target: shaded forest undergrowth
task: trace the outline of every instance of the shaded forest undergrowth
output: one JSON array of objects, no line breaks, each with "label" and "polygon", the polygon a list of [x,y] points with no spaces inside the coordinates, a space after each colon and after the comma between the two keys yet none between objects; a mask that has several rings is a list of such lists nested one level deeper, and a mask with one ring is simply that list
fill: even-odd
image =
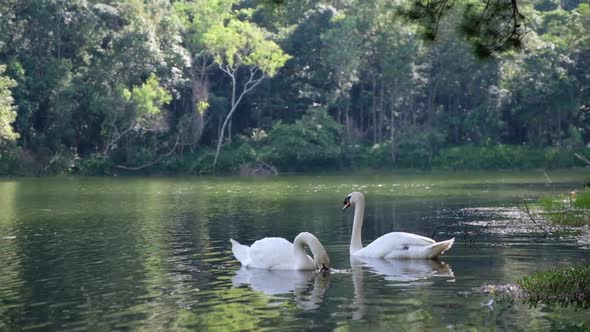
[{"label": "shaded forest undergrowth", "polygon": [[537,148],[520,145],[460,146],[444,148],[434,151],[419,142],[397,142],[393,154],[391,141],[383,144],[365,145],[356,144],[339,146],[335,144],[315,145],[303,138],[285,136],[274,140],[258,141],[243,137],[236,139],[221,151],[215,173],[212,166],[215,150],[211,148],[205,148],[193,151],[188,150],[172,154],[154,163],[157,157],[147,149],[137,151],[133,158],[133,164],[118,164],[111,159],[106,159],[97,154],[81,158],[74,151],[64,150],[52,155],[36,154],[15,146],[5,148],[0,154],[0,176],[81,175],[204,175],[219,174],[260,175],[265,176],[283,173],[327,172],[345,170],[430,169],[451,170],[497,170],[520,169],[555,169],[587,166],[576,155],[590,159],[590,151],[586,149],[556,148]]}]

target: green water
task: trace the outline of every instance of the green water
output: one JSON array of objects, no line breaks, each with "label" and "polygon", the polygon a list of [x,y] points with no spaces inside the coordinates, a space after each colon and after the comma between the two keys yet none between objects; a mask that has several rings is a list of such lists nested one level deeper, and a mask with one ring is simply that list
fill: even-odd
[{"label": "green water", "polygon": [[[498,302],[485,307],[490,297],[473,290],[485,284],[511,282],[533,272],[570,264],[590,263],[590,250],[582,249],[569,239],[541,239],[533,234],[506,234],[485,230],[471,243],[483,222],[518,222],[523,217],[517,205],[526,198],[578,189],[590,178],[589,170],[561,172],[543,172],[423,174],[342,174],[335,176],[288,176],[272,178],[46,178],[0,179],[0,330],[66,331],[83,330],[270,330],[331,329],[376,330],[533,330],[590,328],[589,312],[543,305],[533,308],[523,304]],[[351,263],[348,252],[353,212],[341,213],[343,198],[354,189],[366,193],[367,207],[363,235],[365,243],[395,229],[431,236],[438,225],[437,240],[457,236],[456,244],[440,262],[371,260]],[[330,275],[241,269],[232,256],[228,239],[233,238],[247,245],[265,236],[279,236],[292,240],[299,231],[311,231],[321,240],[330,255],[334,271]]]}]

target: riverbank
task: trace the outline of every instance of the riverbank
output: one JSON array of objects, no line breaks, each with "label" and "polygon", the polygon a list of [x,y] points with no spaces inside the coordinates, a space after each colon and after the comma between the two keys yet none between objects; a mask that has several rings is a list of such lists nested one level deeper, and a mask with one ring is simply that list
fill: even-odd
[{"label": "riverbank", "polygon": [[81,157],[73,151],[62,151],[49,156],[42,153],[35,153],[15,147],[4,149],[0,155],[0,176],[34,176],[68,174],[73,175],[212,175],[274,175],[282,173],[320,173],[355,170],[400,170],[404,169],[461,171],[466,170],[521,170],[542,169],[547,170],[588,166],[577,155],[590,159],[590,149],[582,148],[536,148],[520,145],[460,146],[444,148],[432,153],[425,153],[421,150],[398,148],[393,155],[390,143],[371,145],[352,145],[336,147],[328,151],[320,147],[278,147],[254,144],[246,140],[238,140],[223,148],[217,163],[217,167],[213,169],[214,150],[210,148],[203,148],[193,152],[187,151],[163,157],[149,155],[128,157],[116,156],[109,158],[104,158],[98,154]]},{"label": "riverbank", "polygon": [[[549,304],[557,304],[565,307],[572,306],[585,309],[590,308],[590,265],[574,265],[536,273],[518,280],[514,283],[499,285],[487,285],[481,288],[484,293],[488,293],[501,300],[526,302],[534,306],[540,303]],[[524,209],[529,221],[534,227],[539,236],[545,238],[550,234],[562,234],[562,236],[573,237],[579,246],[586,248],[590,247],[590,188],[585,188],[584,190],[567,192],[567,193],[544,197],[540,199],[530,207],[525,203]]]},{"label": "riverbank", "polygon": [[529,304],[535,306],[540,303],[549,304],[557,304],[564,307],[571,306],[578,308],[586,309],[590,308],[590,265],[574,265],[574,266],[535,273],[529,276],[519,280],[515,283],[502,285],[488,285],[483,287],[483,291],[490,294],[499,299],[509,301],[521,301]]}]

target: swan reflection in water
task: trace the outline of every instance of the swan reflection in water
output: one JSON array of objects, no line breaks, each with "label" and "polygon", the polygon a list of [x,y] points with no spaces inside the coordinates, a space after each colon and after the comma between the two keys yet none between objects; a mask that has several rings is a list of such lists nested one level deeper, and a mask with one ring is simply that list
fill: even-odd
[{"label": "swan reflection in water", "polygon": [[432,284],[432,281],[426,281],[433,277],[448,277],[453,278],[454,274],[450,266],[447,264],[438,260],[425,259],[423,260],[387,259],[359,257],[351,257],[351,267],[364,266],[372,273],[383,276],[385,280],[395,282],[399,282],[399,285],[419,285]]},{"label": "swan reflection in water", "polygon": [[304,310],[308,310],[317,309],[322,301],[324,294],[329,287],[330,279],[330,272],[301,271],[291,270],[271,270],[241,267],[232,279],[232,285],[234,288],[243,285],[248,285],[252,290],[259,291],[267,295],[275,296],[276,295],[293,293],[298,307]]},{"label": "swan reflection in water", "polygon": [[392,282],[390,285],[399,286],[428,286],[434,283],[429,280],[433,277],[443,277],[454,278],[454,273],[449,265],[441,261],[428,259],[422,260],[388,259],[357,257],[351,257],[350,261],[354,290],[353,313],[353,320],[360,320],[367,314],[367,305],[365,299],[363,276],[363,267],[371,273],[381,276],[386,280]]}]

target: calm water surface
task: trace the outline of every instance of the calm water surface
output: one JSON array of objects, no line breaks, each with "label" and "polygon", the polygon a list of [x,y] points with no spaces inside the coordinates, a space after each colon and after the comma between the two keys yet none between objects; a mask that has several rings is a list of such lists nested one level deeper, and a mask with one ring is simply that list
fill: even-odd
[{"label": "calm water surface", "polygon": [[[483,224],[518,222],[523,216],[517,205],[524,199],[581,188],[590,175],[588,171],[550,172],[551,184],[543,172],[512,173],[291,176],[272,178],[69,178],[0,179],[0,331],[149,330],[294,330],[307,329],[330,330],[533,330],[590,328],[589,311],[505,303],[484,304],[490,297],[473,290],[485,284],[512,282],[533,272],[571,264],[590,264],[590,250],[578,248],[573,240],[553,238],[542,240],[533,234],[501,234],[490,227],[475,237]],[[456,245],[439,261],[350,261],[348,251],[353,212],[341,213],[342,199],[354,189],[366,193],[367,205],[363,236],[365,244],[385,233],[396,230],[412,232],[441,239],[457,236]],[[322,241],[331,257],[334,270],[329,276],[312,273],[242,269],[233,257],[227,240],[231,237],[247,245],[265,236],[279,236],[292,240],[299,231],[311,231]]]}]

